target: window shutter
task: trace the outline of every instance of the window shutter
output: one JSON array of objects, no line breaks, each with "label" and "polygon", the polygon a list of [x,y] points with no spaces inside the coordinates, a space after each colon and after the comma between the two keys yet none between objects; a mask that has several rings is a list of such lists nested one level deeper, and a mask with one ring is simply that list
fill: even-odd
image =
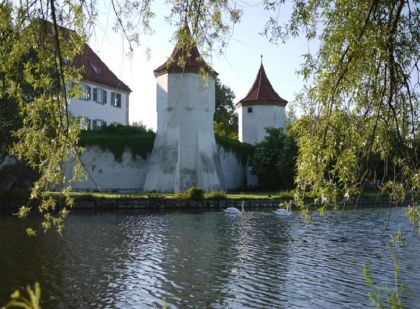
[{"label": "window shutter", "polygon": [[102,94],[102,103],[105,104],[107,103],[107,91],[105,90],[101,90],[103,91]]},{"label": "window shutter", "polygon": [[93,88],[93,94],[92,92],[93,100],[96,101],[97,101],[97,96],[98,90],[97,92],[98,89],[97,88]]},{"label": "window shutter", "polygon": [[114,106],[115,106],[115,93],[113,92],[111,92],[111,105]]},{"label": "window shutter", "polygon": [[121,107],[121,95],[119,92],[117,95],[117,100],[116,105],[117,107]]},{"label": "window shutter", "polygon": [[86,87],[87,95],[87,100],[90,100],[91,96],[91,87],[89,86]]}]

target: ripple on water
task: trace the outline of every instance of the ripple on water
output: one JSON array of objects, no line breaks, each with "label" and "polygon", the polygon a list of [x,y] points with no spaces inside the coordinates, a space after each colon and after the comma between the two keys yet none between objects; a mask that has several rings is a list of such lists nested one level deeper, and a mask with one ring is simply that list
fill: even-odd
[{"label": "ripple on water", "polygon": [[[11,290],[37,280],[41,282],[45,308],[156,308],[165,303],[174,308],[369,308],[366,288],[361,270],[364,265],[368,265],[373,278],[383,285],[392,286],[392,258],[386,247],[387,237],[399,229],[410,231],[402,209],[396,209],[388,224],[388,209],[372,209],[330,213],[323,217],[316,216],[314,225],[304,225],[302,218],[295,214],[286,218],[280,218],[268,212],[248,212],[240,216],[228,216],[220,212],[200,213],[168,213],[158,214],[136,213],[72,213],[67,222],[65,235],[61,238],[54,234],[41,235],[35,239],[28,239],[21,230],[21,224],[14,218],[0,216],[3,231],[0,236],[3,249],[0,253],[0,304],[9,295]],[[403,289],[403,301],[407,308],[420,308],[420,288],[418,282],[420,275],[420,242],[418,236],[407,233],[408,247],[397,252],[402,281],[411,289]]]}]

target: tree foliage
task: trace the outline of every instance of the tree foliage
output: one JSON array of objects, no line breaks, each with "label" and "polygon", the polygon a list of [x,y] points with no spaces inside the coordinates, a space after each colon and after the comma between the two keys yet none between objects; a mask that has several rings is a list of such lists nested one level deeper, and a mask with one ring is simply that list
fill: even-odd
[{"label": "tree foliage", "polygon": [[[6,154],[15,156],[40,173],[40,177],[33,185],[31,199],[42,200],[38,209],[44,216],[43,229],[47,230],[53,226],[60,232],[72,201],[67,194],[73,181],[83,177],[80,155],[82,148],[78,146],[79,128],[76,120],[67,111],[69,93],[77,94],[78,90],[68,85],[81,78],[81,72],[69,64],[82,50],[98,13],[96,1],[68,0],[43,0],[25,1],[3,1],[0,5],[0,49],[1,57],[0,72],[1,82],[0,113],[2,122],[0,128],[2,132],[7,132],[0,143],[0,161]],[[238,22],[241,14],[234,3],[227,1],[172,1],[170,5],[170,14],[167,20],[181,29],[177,34],[182,48],[186,50],[193,43],[200,45],[205,54],[215,50],[223,51],[230,34],[232,24]],[[155,14],[151,11],[151,1],[124,0],[125,1],[112,0],[111,5],[115,14],[114,29],[122,32],[131,47],[139,41],[139,33],[151,32],[150,21]],[[57,205],[55,201],[42,193],[46,190],[61,187],[66,198],[64,205]],[[74,168],[71,178],[64,178],[64,169],[72,159]],[[27,206],[22,206],[18,214],[23,219],[32,209]],[[190,25],[191,33],[182,32],[186,23]],[[37,232],[30,227],[29,234],[33,235]],[[70,32],[59,25],[74,30]]]},{"label": "tree foliage", "polygon": [[[309,39],[318,39],[320,43],[319,51],[304,56],[305,61],[300,72],[308,85],[299,99],[308,119],[298,132],[297,187],[295,201],[304,208],[302,194],[309,190],[319,197],[319,204],[333,206],[342,196],[349,197],[359,194],[365,183],[376,178],[372,160],[379,158],[387,165],[380,181],[382,190],[389,192],[394,202],[405,198],[407,192],[418,192],[420,188],[419,155],[419,74],[418,60],[420,19],[419,1],[390,0],[386,1],[370,0],[365,1],[347,0],[340,1],[294,0],[290,20],[282,25],[275,17],[269,18],[264,33],[273,42],[304,34]],[[19,141],[12,152],[28,162],[30,166],[42,171],[41,178],[34,187],[34,197],[54,183],[69,182],[59,175],[71,152],[76,159],[80,149],[75,147],[79,131],[66,110],[67,102],[64,87],[68,81],[79,79],[79,72],[62,64],[63,60],[72,58],[79,52],[98,13],[96,3],[92,1],[70,0],[34,0],[36,1],[2,2],[1,9],[0,49],[2,53],[1,76],[2,98],[17,102],[23,122],[15,137]],[[169,2],[169,22],[181,29],[188,23],[192,33],[179,32],[181,48],[196,43],[207,54],[215,51],[223,52],[231,34],[232,26],[240,20],[241,12],[235,1],[224,0],[212,1],[185,0]],[[121,30],[130,44],[138,43],[141,31],[151,31],[150,22],[154,15],[151,9],[152,0],[111,0],[115,16],[115,28]],[[284,0],[264,1],[265,8],[277,17]],[[50,20],[52,25],[50,37],[33,22],[40,18]],[[70,35],[64,39],[58,30],[57,22],[76,31],[80,36]],[[25,99],[24,83],[40,93]],[[37,61],[24,60],[32,52]],[[48,202],[41,212],[54,207]],[[15,70],[20,62],[24,70]],[[413,198],[418,200],[418,195],[412,194]],[[28,212],[23,207],[22,214]]]},{"label": "tree foliage", "polygon": [[[0,100],[2,105],[11,104],[16,107],[23,122],[11,128],[15,143],[10,147],[9,153],[24,161],[31,168],[39,172],[40,176],[33,185],[31,199],[41,200],[38,210],[44,215],[43,229],[48,230],[52,225],[61,233],[64,220],[72,203],[70,198],[66,198],[66,203],[57,209],[54,200],[44,197],[43,192],[54,185],[60,185],[66,188],[70,182],[81,177],[81,165],[78,155],[81,150],[77,145],[79,130],[78,124],[67,111],[67,94],[64,89],[68,81],[79,79],[79,74],[75,68],[64,64],[65,59],[72,59],[82,49],[82,36],[60,32],[56,25],[47,23],[37,15],[28,18],[30,8],[15,8],[9,1],[1,6],[0,34],[1,38],[0,48],[2,60],[0,70],[2,92]],[[68,13],[76,26],[81,17],[78,9],[69,5],[50,12],[54,15]],[[64,168],[71,155],[76,162],[74,174],[69,179],[64,179]],[[30,208],[22,205],[18,215],[23,218],[29,213]],[[29,229],[30,234],[34,234],[35,230]]]},{"label": "tree foliage", "polygon": [[216,108],[214,116],[214,130],[217,135],[224,136],[231,138],[237,138],[238,134],[238,116],[235,110],[235,106],[233,100],[235,99],[235,95],[233,91],[227,86],[222,84],[218,78],[216,81]]},{"label": "tree foliage", "polygon": [[[375,178],[372,159],[377,156],[388,165],[380,182],[382,191],[389,192],[392,200],[398,202],[406,197],[406,192],[418,192],[420,188],[419,155],[420,150],[419,127],[420,108],[419,101],[419,80],[420,18],[419,1],[392,0],[388,1],[295,1],[290,21],[285,25],[281,25],[273,17],[267,22],[265,33],[273,40],[281,40],[304,33],[308,39],[319,38],[320,48],[316,53],[305,55],[305,61],[300,72],[307,82],[307,86],[300,98],[305,112],[309,117],[299,132],[299,154],[297,162],[297,182],[296,201],[303,207],[303,193],[309,190],[321,198],[317,201],[324,206],[334,206],[341,197],[357,196],[366,182]],[[266,2],[268,8],[278,10],[282,1]],[[413,193],[413,199],[419,199]]]},{"label": "tree foliage", "polygon": [[281,129],[271,128],[266,128],[266,136],[263,141],[260,142],[255,145],[255,152],[251,164],[252,172],[258,176],[260,184],[262,188],[271,190],[276,189],[289,189],[293,188],[294,174],[296,160],[297,150],[296,142],[293,136],[289,134],[284,134]]}]

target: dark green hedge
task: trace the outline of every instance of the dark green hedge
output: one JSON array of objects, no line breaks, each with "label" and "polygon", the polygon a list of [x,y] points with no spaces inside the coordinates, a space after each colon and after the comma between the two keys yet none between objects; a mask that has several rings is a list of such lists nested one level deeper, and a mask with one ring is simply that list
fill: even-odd
[{"label": "dark green hedge", "polygon": [[246,143],[240,142],[240,141],[223,136],[216,135],[216,143],[220,146],[224,148],[225,150],[233,152],[242,163],[245,164],[248,162],[249,158],[253,155],[255,148],[254,146]]},{"label": "dark green hedge", "polygon": [[[79,143],[82,146],[97,146],[102,149],[111,151],[114,155],[117,161],[121,161],[125,148],[129,148],[134,156],[140,156],[145,160],[152,150],[156,133],[143,127],[116,125],[118,126],[110,125],[112,126],[102,127],[96,130],[82,131]],[[239,142],[240,141],[221,136],[216,136],[216,140],[217,144],[226,150],[235,153],[242,163],[246,163],[254,151],[254,147],[248,144]]]},{"label": "dark green hedge", "polygon": [[146,159],[148,154],[152,152],[155,134],[152,130],[148,130],[142,127],[128,126],[116,125],[118,126],[110,125],[112,126],[102,127],[96,130],[82,131],[79,142],[80,146],[97,146],[104,150],[107,149],[113,153],[117,161],[121,161],[125,148],[129,148],[134,156],[140,156],[144,159]]}]

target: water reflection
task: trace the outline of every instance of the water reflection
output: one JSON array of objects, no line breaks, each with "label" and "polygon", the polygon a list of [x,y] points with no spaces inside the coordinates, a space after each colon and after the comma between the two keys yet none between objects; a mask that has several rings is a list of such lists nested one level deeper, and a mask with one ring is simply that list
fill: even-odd
[{"label": "water reflection", "polygon": [[[368,264],[373,277],[383,285],[392,286],[392,260],[385,243],[388,236],[400,229],[409,233],[409,224],[399,208],[389,222],[387,209],[372,209],[333,213],[318,219],[311,225],[304,225],[301,218],[295,214],[286,218],[277,217],[268,212],[248,212],[239,216],[230,216],[221,212],[199,213],[146,213],[124,212],[100,213],[74,212],[67,222],[64,238],[52,233],[28,240],[20,222],[14,217],[0,215],[2,230],[0,234],[0,304],[4,303],[12,290],[37,280],[41,282],[45,308],[154,308],[166,303],[172,308],[235,308],[239,307],[254,308],[282,307],[305,308],[365,308],[370,306],[361,271],[363,265]],[[420,276],[420,242],[418,236],[408,233],[408,247],[398,253],[402,281],[412,290],[404,289],[403,298],[406,307],[415,309],[420,300],[420,286],[417,281]]]}]

